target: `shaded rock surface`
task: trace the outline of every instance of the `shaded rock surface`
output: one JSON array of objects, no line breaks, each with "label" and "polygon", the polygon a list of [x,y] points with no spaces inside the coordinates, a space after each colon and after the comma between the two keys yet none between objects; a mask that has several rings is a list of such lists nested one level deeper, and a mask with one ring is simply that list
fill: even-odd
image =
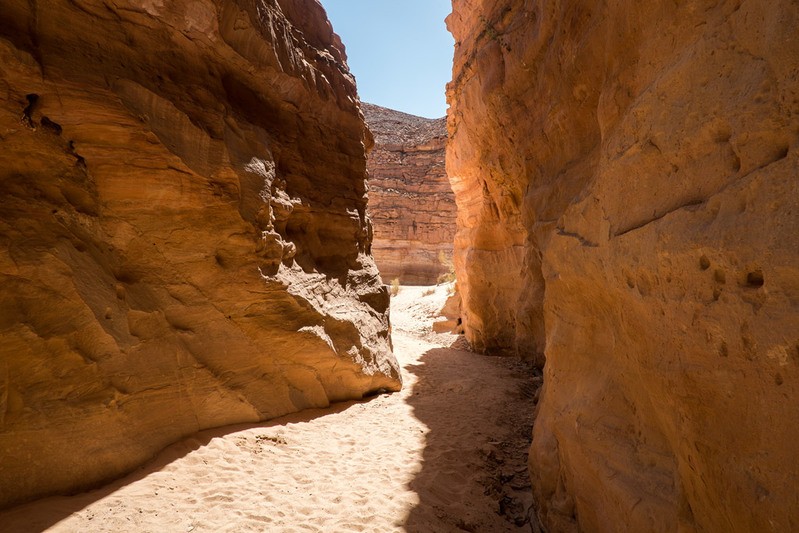
[{"label": "shaded rock surface", "polygon": [[384,281],[399,279],[401,284],[430,285],[436,283],[440,275],[450,273],[456,213],[455,201],[445,170],[446,119],[427,119],[365,103],[362,107],[366,123],[374,136],[375,144],[367,159],[369,175],[369,213],[374,223],[373,254]]},{"label": "shaded rock surface", "polygon": [[82,489],[129,471],[172,441],[203,428],[264,419],[400,386],[398,370],[390,348],[387,294],[369,252],[371,233],[366,213],[365,146],[372,142],[359,113],[354,82],[347,69],[343,48],[316,0],[222,0],[178,1],[7,0],[0,11],[0,439],[0,507],[47,494]]},{"label": "shaded rock surface", "polygon": [[547,363],[531,453],[533,483],[544,522],[554,531],[786,531],[799,529],[799,467],[794,459],[799,432],[795,398],[799,390],[799,168],[799,39],[796,32],[799,4],[789,1],[606,2],[594,5],[568,0],[549,2],[456,0],[448,24],[456,39],[454,79],[448,89],[450,106],[447,164],[459,210],[455,254],[466,335],[478,349],[514,353]]}]

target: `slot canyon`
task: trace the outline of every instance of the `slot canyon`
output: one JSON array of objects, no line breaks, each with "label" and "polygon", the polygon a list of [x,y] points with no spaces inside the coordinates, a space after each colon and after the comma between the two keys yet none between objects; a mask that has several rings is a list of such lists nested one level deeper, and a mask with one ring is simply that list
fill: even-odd
[{"label": "slot canyon", "polygon": [[60,531],[759,532],[799,531],[799,407],[799,4],[792,0],[579,1],[575,0],[454,0],[446,24],[456,42],[446,118],[426,119],[361,101],[343,43],[319,0],[3,0],[0,23],[0,532]]}]

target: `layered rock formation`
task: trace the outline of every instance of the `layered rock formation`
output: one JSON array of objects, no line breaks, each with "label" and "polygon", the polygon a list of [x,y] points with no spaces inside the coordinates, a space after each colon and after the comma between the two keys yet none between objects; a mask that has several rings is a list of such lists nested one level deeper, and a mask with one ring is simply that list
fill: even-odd
[{"label": "layered rock formation", "polygon": [[617,531],[787,531],[799,529],[799,467],[795,460],[799,429],[795,399],[799,389],[799,166],[799,71],[798,4],[790,1],[603,2],[597,5],[569,0],[550,2],[456,0],[448,23],[457,41],[450,100],[448,166],[459,209],[455,257],[467,336],[478,348],[546,359],[545,383],[534,433],[531,466],[542,517],[552,530]]},{"label": "layered rock formation", "polygon": [[0,11],[0,439],[0,507],[46,494],[84,488],[132,469],[168,443],[197,430],[236,422],[255,421],[401,386],[391,350],[387,318],[388,296],[369,253],[371,234],[366,212],[365,145],[371,142],[359,112],[354,82],[347,70],[343,48],[316,0],[120,0],[112,3],[95,0],[7,0]]},{"label": "layered rock formation", "polygon": [[373,254],[384,281],[399,279],[400,283],[412,285],[435,285],[440,275],[450,273],[456,213],[455,201],[445,170],[446,119],[427,119],[365,103],[362,106],[367,125],[374,136],[375,146],[369,154],[367,162],[369,173],[369,212],[374,224]]}]

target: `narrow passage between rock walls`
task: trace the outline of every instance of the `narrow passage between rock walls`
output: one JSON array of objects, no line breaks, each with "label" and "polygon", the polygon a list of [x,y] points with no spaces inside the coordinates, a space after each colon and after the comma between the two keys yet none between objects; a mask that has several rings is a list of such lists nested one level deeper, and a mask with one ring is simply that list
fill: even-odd
[{"label": "narrow passage between rock walls", "polygon": [[328,409],[308,411],[255,426],[239,426],[206,431],[167,448],[154,462],[110,485],[90,493],[46,499],[0,513],[0,530],[7,532],[55,531],[60,532],[90,531],[215,532],[221,531],[318,532],[437,532],[460,531],[482,532],[531,531],[525,519],[532,500],[526,464],[537,383],[529,366],[510,359],[486,357],[450,347],[459,339],[455,335],[431,333],[431,324],[447,295],[447,287],[402,287],[391,303],[395,353],[403,366],[404,391],[359,402],[337,404]]}]

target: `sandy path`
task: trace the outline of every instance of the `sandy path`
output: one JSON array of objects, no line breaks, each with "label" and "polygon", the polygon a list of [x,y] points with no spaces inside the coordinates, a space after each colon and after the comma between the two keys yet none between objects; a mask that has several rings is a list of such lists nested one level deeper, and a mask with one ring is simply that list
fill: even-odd
[{"label": "sandy path", "polygon": [[430,333],[431,316],[443,303],[447,290],[442,285],[432,295],[427,288],[404,287],[392,303],[394,349],[404,369],[404,391],[361,402],[348,402],[323,410],[308,411],[256,426],[230,427],[203,432],[168,448],[151,464],[104,488],[80,495],[45,499],[0,513],[0,532],[56,531],[214,532],[219,531],[322,532],[399,531],[422,532],[472,531],[477,532],[530,531],[529,525],[515,526],[513,520],[521,522],[530,503],[525,453],[529,440],[534,391],[532,375],[526,366],[508,359],[489,358],[448,347],[457,337]]}]

